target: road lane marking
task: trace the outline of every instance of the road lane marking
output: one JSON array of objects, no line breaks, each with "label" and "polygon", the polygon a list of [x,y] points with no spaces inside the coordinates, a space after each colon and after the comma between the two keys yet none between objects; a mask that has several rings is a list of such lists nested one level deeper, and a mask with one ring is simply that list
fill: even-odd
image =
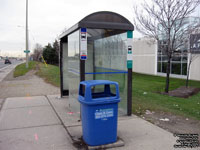
[{"label": "road lane marking", "polygon": [[0,69],[0,71],[10,66],[9,64],[8,66],[6,66]]}]

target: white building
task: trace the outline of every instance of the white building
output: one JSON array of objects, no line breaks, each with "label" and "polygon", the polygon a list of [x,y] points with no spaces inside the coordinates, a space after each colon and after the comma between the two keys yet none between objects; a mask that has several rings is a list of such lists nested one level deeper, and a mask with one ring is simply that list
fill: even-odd
[{"label": "white building", "polygon": [[[160,52],[158,48],[158,44],[155,40],[146,38],[141,38],[137,39],[133,39],[133,72],[135,72],[153,75],[158,75],[165,76],[166,74],[166,66],[167,60],[165,55],[160,54]],[[172,59],[171,64],[171,70],[170,77],[186,78],[189,59],[190,58],[187,53],[182,53],[178,56],[174,56]],[[189,79],[194,80],[199,80],[200,82],[200,54],[194,54],[198,56],[192,61],[192,62],[190,70],[190,74]]]}]

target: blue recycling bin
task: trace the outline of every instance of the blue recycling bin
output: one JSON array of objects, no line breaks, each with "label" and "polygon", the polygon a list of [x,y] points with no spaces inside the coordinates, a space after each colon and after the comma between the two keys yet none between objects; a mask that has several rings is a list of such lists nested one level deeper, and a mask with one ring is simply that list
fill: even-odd
[{"label": "blue recycling bin", "polygon": [[91,146],[95,146],[107,144],[116,142],[117,140],[117,128],[118,108],[118,104],[120,101],[118,83],[116,82],[105,80],[90,80],[88,81],[84,81],[80,82],[79,91],[79,95],[78,99],[81,104],[81,111],[82,125],[83,139],[87,144]]}]

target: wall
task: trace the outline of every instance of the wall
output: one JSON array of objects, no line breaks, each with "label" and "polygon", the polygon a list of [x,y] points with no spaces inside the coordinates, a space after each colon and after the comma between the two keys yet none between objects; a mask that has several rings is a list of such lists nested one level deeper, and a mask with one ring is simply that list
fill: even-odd
[{"label": "wall", "polygon": [[134,39],[133,42],[133,72],[137,72],[140,73],[156,75],[157,73],[157,42],[155,40],[151,39],[143,38],[139,38],[141,39]]},{"label": "wall", "polygon": [[194,59],[191,65],[190,72],[190,79],[193,80],[200,80],[200,54],[195,54],[198,55],[197,58]]}]

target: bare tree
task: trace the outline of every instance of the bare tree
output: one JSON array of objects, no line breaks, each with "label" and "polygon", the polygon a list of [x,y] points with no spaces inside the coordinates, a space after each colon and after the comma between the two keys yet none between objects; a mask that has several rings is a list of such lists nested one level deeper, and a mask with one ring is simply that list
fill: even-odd
[{"label": "bare tree", "polygon": [[42,54],[43,50],[43,48],[40,44],[36,43],[33,54],[33,60],[38,61],[40,61],[40,58]]},{"label": "bare tree", "polygon": [[134,7],[134,11],[136,16],[134,19],[134,23],[136,27],[137,30],[141,33],[146,36],[152,37],[158,41],[162,40],[166,42],[166,46],[162,49],[162,52],[167,56],[166,79],[165,92],[168,93],[169,89],[169,81],[170,69],[171,59],[173,55],[173,53],[177,52],[185,43],[187,36],[185,36],[185,33],[192,24],[188,25],[187,18],[190,15],[194,12],[195,8],[199,5],[200,1],[200,0],[152,0],[150,5],[144,1],[144,2],[140,7],[136,6]]}]

